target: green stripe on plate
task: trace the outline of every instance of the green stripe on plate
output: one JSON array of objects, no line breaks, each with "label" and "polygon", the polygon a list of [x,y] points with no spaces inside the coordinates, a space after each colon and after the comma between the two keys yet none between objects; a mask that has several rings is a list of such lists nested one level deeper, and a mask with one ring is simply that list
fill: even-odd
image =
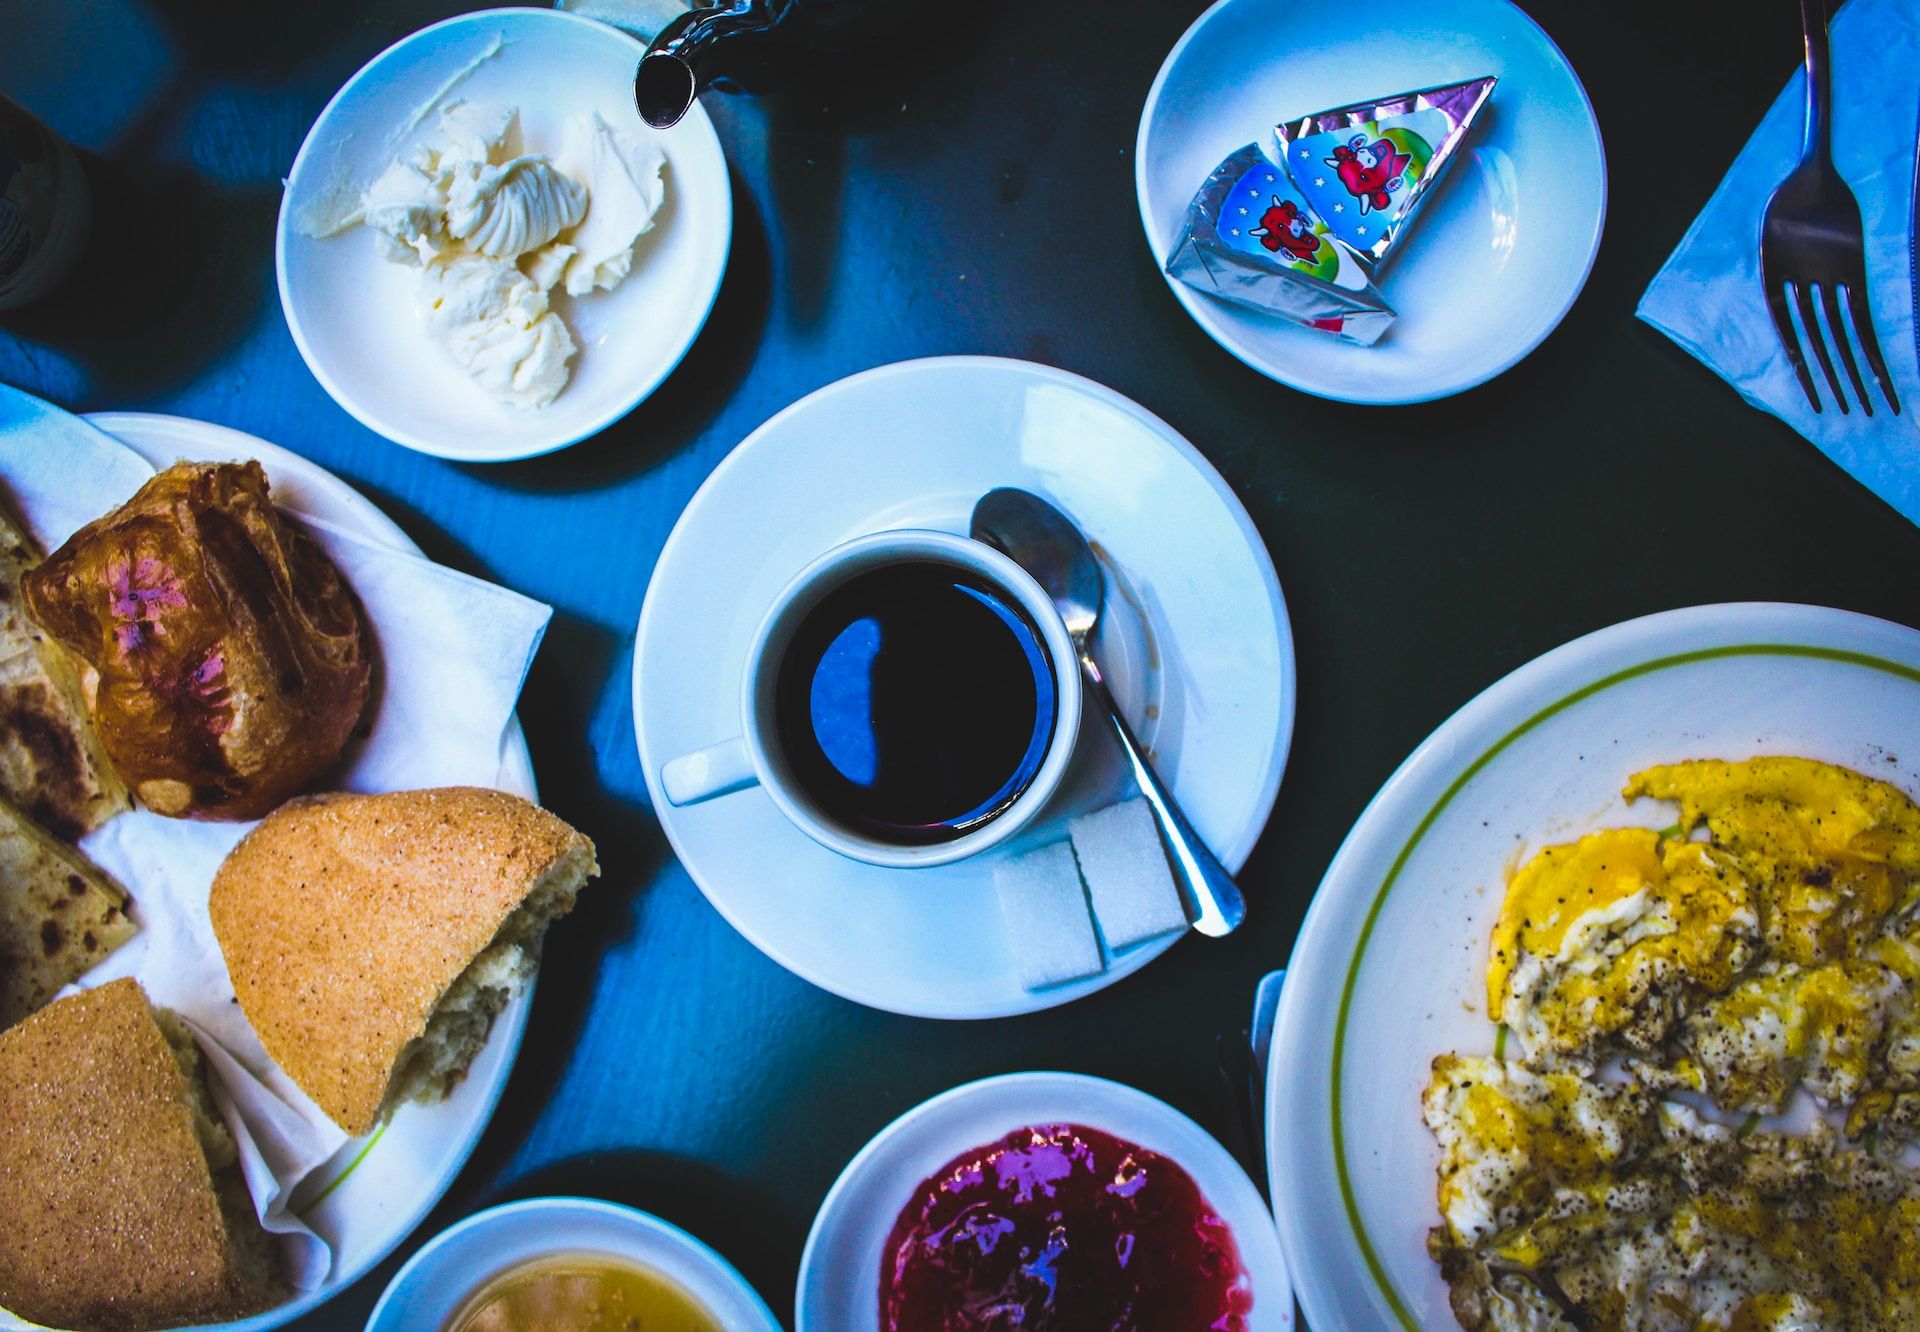
[{"label": "green stripe on plate", "polygon": [[1703,649],[1657,658],[1614,673],[1581,688],[1544,707],[1503,736],[1460,773],[1421,820],[1393,862],[1365,918],[1342,989],[1334,1033],[1330,1087],[1334,1163],[1346,1216],[1372,1277],[1401,1325],[1410,1332],[1421,1330],[1388,1277],[1383,1264],[1361,1221],[1348,1167],[1342,1111],[1343,1066],[1347,1023],[1363,957],[1384,902],[1419,843],[1458,793],[1506,748],[1548,719],[1613,686],[1672,667],[1743,656],[1779,656],[1809,658],[1864,667],[1920,684],[1920,670],[1875,656],[1839,649],[1789,644],[1749,644]]},{"label": "green stripe on plate", "polygon": [[389,1119],[367,1141],[361,1150],[350,1163],[309,1202],[299,1209],[296,1215],[303,1220],[316,1209],[355,1172],[384,1135],[391,1123]]}]

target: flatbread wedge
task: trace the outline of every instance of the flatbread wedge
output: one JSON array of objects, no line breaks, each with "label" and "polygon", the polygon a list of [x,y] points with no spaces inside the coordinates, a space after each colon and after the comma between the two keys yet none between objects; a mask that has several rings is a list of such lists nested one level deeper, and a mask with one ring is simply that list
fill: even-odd
[{"label": "flatbread wedge", "polygon": [[534,972],[547,924],[571,909],[581,885],[599,870],[591,841],[533,803],[498,791],[463,787],[369,795],[327,795],[295,799],[268,816],[235,847],[214,877],[209,903],[211,921],[242,1010],[270,1056],[345,1132],[367,1134],[403,1101],[440,1099],[463,1077],[497,1015]]},{"label": "flatbread wedge", "polygon": [[106,758],[88,715],[77,662],[33,624],[25,613],[20,584],[22,575],[41,561],[41,554],[21,524],[0,505],[0,797],[13,803],[56,836],[71,843],[129,806],[128,794]]},{"label": "flatbread wedge", "polygon": [[0,1030],[9,1027],[49,1002],[57,992],[95,966],[137,931],[127,913],[128,897],[118,884],[85,856],[38,827],[18,809],[0,799]]},{"label": "flatbread wedge", "polygon": [[285,1296],[272,1243],[258,1222],[238,1166],[235,1141],[212,1106],[199,1047],[177,1017],[151,1007],[137,982],[125,978],[58,1001],[0,1036],[0,1305],[39,1324],[83,1332],[126,1332],[229,1320],[268,1308]]}]

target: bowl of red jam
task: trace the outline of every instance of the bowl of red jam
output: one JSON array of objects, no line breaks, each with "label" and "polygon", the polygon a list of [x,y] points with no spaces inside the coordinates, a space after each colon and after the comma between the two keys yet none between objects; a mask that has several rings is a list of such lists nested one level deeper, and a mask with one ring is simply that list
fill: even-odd
[{"label": "bowl of red jam", "polygon": [[983,1080],[935,1097],[889,1125],[849,1164],[821,1207],[806,1247],[796,1299],[798,1332],[1232,1332],[1271,1332],[1293,1326],[1292,1296],[1271,1216],[1244,1171],[1214,1138],[1172,1107],[1130,1087],[1080,1075],[1032,1073]]}]

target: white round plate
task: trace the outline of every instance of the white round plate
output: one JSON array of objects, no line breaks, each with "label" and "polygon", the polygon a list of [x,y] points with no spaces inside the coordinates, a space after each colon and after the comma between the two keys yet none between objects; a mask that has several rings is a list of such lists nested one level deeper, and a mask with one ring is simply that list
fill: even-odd
[{"label": "white round plate", "polygon": [[1445,1286],[1423,1243],[1435,1223],[1438,1150],[1421,1119],[1419,1100],[1436,1053],[1490,1053],[1496,1030],[1484,1012],[1487,943],[1511,869],[1542,846],[1606,826],[1662,826],[1658,806],[1625,806],[1618,793],[1631,774],[1649,765],[1695,758],[1791,754],[1844,764],[1920,794],[1920,631],[1860,615],[1817,607],[1761,603],[1703,606],[1624,622],[1557,648],[1507,676],[1456,713],[1409,757],[1364,811],[1330,866],[1305,919],[1288,966],[1269,1069],[1268,1116],[1272,1193],[1305,1315],[1313,1327],[1453,1327]]},{"label": "white round plate", "polygon": [[[553,9],[498,9],[462,15],[420,30],[381,53],[346,83],[315,121],[289,173],[276,235],[276,268],[283,311],[297,346],[313,374],[342,407],[371,429],[407,447],[462,461],[502,461],[546,453],[591,436],[627,414],[675,368],[704,323],[721,284],[731,239],[732,201],[726,162],[708,116],[697,104],[670,133],[655,132],[638,119],[631,82],[643,45],[613,27]],[[569,384],[551,404],[531,411],[495,402],[423,335],[414,306],[415,269],[384,260],[377,235],[360,225],[322,240],[298,232],[294,219],[342,189],[363,190],[403,149],[433,131],[432,115],[409,133],[402,127],[498,38],[503,44],[444,95],[446,100],[496,101],[517,107],[527,144],[552,152],[569,116],[597,112],[619,130],[654,139],[668,158],[666,201],[653,229],[638,240],[632,273],[616,290],[575,298],[556,291],[551,300],[579,345]]]},{"label": "white round plate", "polygon": [[[666,802],[659,775],[667,760],[741,734],[740,677],[757,623],[787,579],[827,549],[862,534],[903,526],[965,532],[976,499],[995,486],[1021,486],[1054,501],[1091,536],[1107,565],[1107,604],[1095,649],[1128,716],[1198,832],[1231,870],[1248,857],[1276,796],[1295,713],[1292,637],[1276,574],[1252,523],[1219,474],[1170,427],[1111,390],[1057,369],[990,357],[950,357],[888,365],[827,386],[776,415],[735,448],[693,497],[662,551],[639,619],[632,698],[640,756],[655,811],[680,859],[717,909],[765,954],[816,985],[873,1007],[924,1017],[989,1018],[1047,1008],[1111,984],[1171,946],[1173,935],[1123,953],[1103,974],[1033,993],[1020,986],[987,854],[937,868],[884,869],[836,855],[797,830],[758,787],[677,809]],[[1120,754],[1097,720],[1083,722],[1079,753],[1053,803],[999,854],[1013,854],[1064,835],[1059,819],[1129,793]]]},{"label": "white round plate", "polygon": [[1380,342],[1368,348],[1229,304],[1168,278],[1173,294],[1208,335],[1252,369],[1305,392],[1345,401],[1386,405],[1424,401],[1459,393],[1508,369],[1538,345],[1565,315],[1583,286],[1600,243],[1606,196],[1605,160],[1597,123],[1583,87],[1557,47],[1527,15],[1506,0],[1383,0],[1358,19],[1352,6],[1332,0],[1219,0],[1192,25],[1161,66],[1142,113],[1135,154],[1136,191],[1148,243],[1163,264],[1184,222],[1187,204],[1219,161],[1251,141],[1271,150],[1274,124],[1321,110],[1491,74],[1500,80],[1449,173],[1382,274],[1380,286],[1399,316]]},{"label": "white round plate", "polygon": [[593,1198],[535,1198],[498,1206],[473,1215],[441,1232],[414,1254],[389,1283],[366,1324],[366,1332],[406,1332],[446,1327],[468,1298],[494,1275],[520,1264],[560,1253],[583,1252],[606,1254],[646,1267],[675,1283],[729,1332],[781,1332],[779,1323],[753,1288],[723,1257],[689,1233],[653,1215]]},{"label": "white round plate", "polygon": [[1271,1216],[1251,1181],[1226,1149],[1195,1122],[1155,1097],[1113,1081],[1070,1073],[1030,1072],[987,1078],[939,1094],[891,1122],[849,1162],[819,1207],[803,1253],[796,1295],[796,1332],[878,1332],[882,1249],[916,1185],[962,1153],[1024,1127],[1058,1123],[1078,1124],[1122,1138],[1163,1156],[1184,1169],[1231,1232],[1253,1284],[1254,1303],[1248,1319],[1249,1332],[1281,1332],[1294,1326],[1292,1291]]},{"label": "white round plate", "polygon": [[[386,1257],[421,1221],[446,1192],[473,1151],[504,1090],[520,1044],[532,1002],[532,983],[499,1014],[489,1040],[451,1096],[435,1106],[412,1104],[399,1108],[385,1128],[346,1145],[303,1186],[303,1220],[331,1244],[335,1255],[334,1277],[320,1288],[250,1319],[218,1325],[226,1332],[260,1332],[283,1325],[325,1303]],[[260,461],[267,471],[277,503],[417,556],[423,552],[389,517],[338,477],[299,455],[237,430],[188,419],[141,413],[90,413],[85,419],[161,468],[183,458],[199,461]],[[516,720],[505,737],[498,786],[528,799],[538,799],[525,735]]]}]

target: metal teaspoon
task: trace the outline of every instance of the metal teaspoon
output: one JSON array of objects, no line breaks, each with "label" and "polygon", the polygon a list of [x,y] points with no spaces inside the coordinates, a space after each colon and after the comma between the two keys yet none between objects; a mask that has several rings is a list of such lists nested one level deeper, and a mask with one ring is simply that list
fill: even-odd
[{"label": "metal teaspoon", "polygon": [[975,505],[970,524],[972,537],[1002,551],[1032,575],[1054,602],[1071,637],[1094,702],[1104,710],[1141,791],[1150,806],[1169,856],[1187,917],[1196,930],[1210,936],[1225,936],[1245,920],[1244,900],[1229,874],[1201,841],[1153,769],[1113,699],[1088,644],[1102,611],[1104,579],[1097,560],[1084,535],[1065,514],[1038,496],[1014,487],[989,491]]}]

